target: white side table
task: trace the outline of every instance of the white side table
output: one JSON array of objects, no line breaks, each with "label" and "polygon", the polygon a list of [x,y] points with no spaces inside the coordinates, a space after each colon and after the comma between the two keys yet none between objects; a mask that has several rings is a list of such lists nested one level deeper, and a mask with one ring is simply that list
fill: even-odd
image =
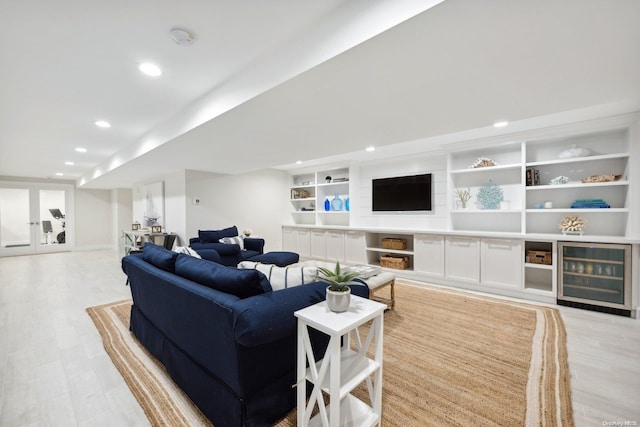
[{"label": "white side table", "polygon": [[[383,316],[386,305],[353,295],[348,311],[341,313],[330,312],[324,301],[295,312],[298,319],[297,400],[297,426],[318,426],[331,427],[380,425],[382,404],[383,327]],[[309,326],[331,336],[325,355],[322,360],[316,361],[313,354],[309,337]],[[362,381],[366,381],[372,407],[353,396],[350,392]],[[364,341],[361,340],[358,327],[373,319],[371,327]],[[306,380],[314,384],[308,404],[306,404]],[[326,407],[322,393],[322,390],[330,395],[330,404]],[[317,402],[319,409],[319,413],[310,420],[311,413]],[[374,356],[371,360],[366,354],[372,343]],[[355,350],[350,348],[351,339],[355,345]],[[344,337],[344,344],[341,348],[341,337]],[[308,359],[309,368],[305,368]]]}]

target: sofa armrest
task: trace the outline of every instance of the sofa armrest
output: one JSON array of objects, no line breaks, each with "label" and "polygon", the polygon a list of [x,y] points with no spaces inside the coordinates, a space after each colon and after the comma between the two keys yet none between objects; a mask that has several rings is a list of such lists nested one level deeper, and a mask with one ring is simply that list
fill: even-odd
[{"label": "sofa armrest", "polygon": [[200,239],[197,237],[193,237],[195,238],[190,238],[189,241],[190,246],[194,244],[195,243],[200,243]]},{"label": "sofa armrest", "polygon": [[261,238],[254,238],[246,237],[244,240],[244,245],[246,250],[250,250],[260,252],[258,253],[262,254],[264,250],[265,240]]},{"label": "sofa armrest", "polygon": [[[315,282],[309,284],[258,295],[238,301],[233,305],[234,317],[234,335],[237,342],[243,346],[252,347],[274,342],[287,336],[296,335],[297,320],[293,312],[325,300],[327,283],[321,282]],[[363,297],[368,299],[369,291],[367,285],[351,285],[352,294]]]}]

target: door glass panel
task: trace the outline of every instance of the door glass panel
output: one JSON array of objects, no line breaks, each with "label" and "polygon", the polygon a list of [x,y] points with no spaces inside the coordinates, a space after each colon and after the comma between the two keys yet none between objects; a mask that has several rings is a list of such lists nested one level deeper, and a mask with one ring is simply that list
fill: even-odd
[{"label": "door glass panel", "polygon": [[6,248],[30,246],[31,231],[29,193],[29,189],[0,188],[0,246]]},{"label": "door glass panel", "polygon": [[65,225],[65,214],[66,210],[65,203],[65,190],[39,190],[40,221],[39,240],[41,245],[54,245],[65,244],[66,240]]}]

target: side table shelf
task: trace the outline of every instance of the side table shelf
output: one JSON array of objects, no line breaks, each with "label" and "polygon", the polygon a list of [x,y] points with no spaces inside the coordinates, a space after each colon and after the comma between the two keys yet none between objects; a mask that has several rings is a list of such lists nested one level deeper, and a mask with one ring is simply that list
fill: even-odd
[{"label": "side table shelf", "polygon": [[[343,313],[330,312],[325,301],[295,312],[298,322],[297,407],[297,426],[321,426],[330,427],[380,425],[382,398],[383,316],[386,305],[353,295],[349,310]],[[324,356],[321,360],[315,361],[309,337],[309,327],[320,331],[330,336],[330,340]],[[352,395],[351,391],[362,382],[366,382],[372,407]],[[363,341],[357,328],[372,320],[370,329]],[[308,403],[306,397],[307,380],[313,388]],[[323,391],[329,394],[330,403],[325,406]],[[373,359],[367,357],[367,351],[373,345]],[[311,419],[311,413],[317,404],[319,412]]]}]

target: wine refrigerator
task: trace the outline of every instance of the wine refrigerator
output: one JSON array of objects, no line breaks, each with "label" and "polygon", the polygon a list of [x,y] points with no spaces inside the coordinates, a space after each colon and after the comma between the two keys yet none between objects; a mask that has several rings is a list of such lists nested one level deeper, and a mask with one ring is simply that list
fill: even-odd
[{"label": "wine refrigerator", "polygon": [[558,265],[558,291],[557,304],[631,317],[635,317],[631,305],[631,245],[621,244],[602,244],[570,242],[558,242],[558,253],[561,259]]}]

